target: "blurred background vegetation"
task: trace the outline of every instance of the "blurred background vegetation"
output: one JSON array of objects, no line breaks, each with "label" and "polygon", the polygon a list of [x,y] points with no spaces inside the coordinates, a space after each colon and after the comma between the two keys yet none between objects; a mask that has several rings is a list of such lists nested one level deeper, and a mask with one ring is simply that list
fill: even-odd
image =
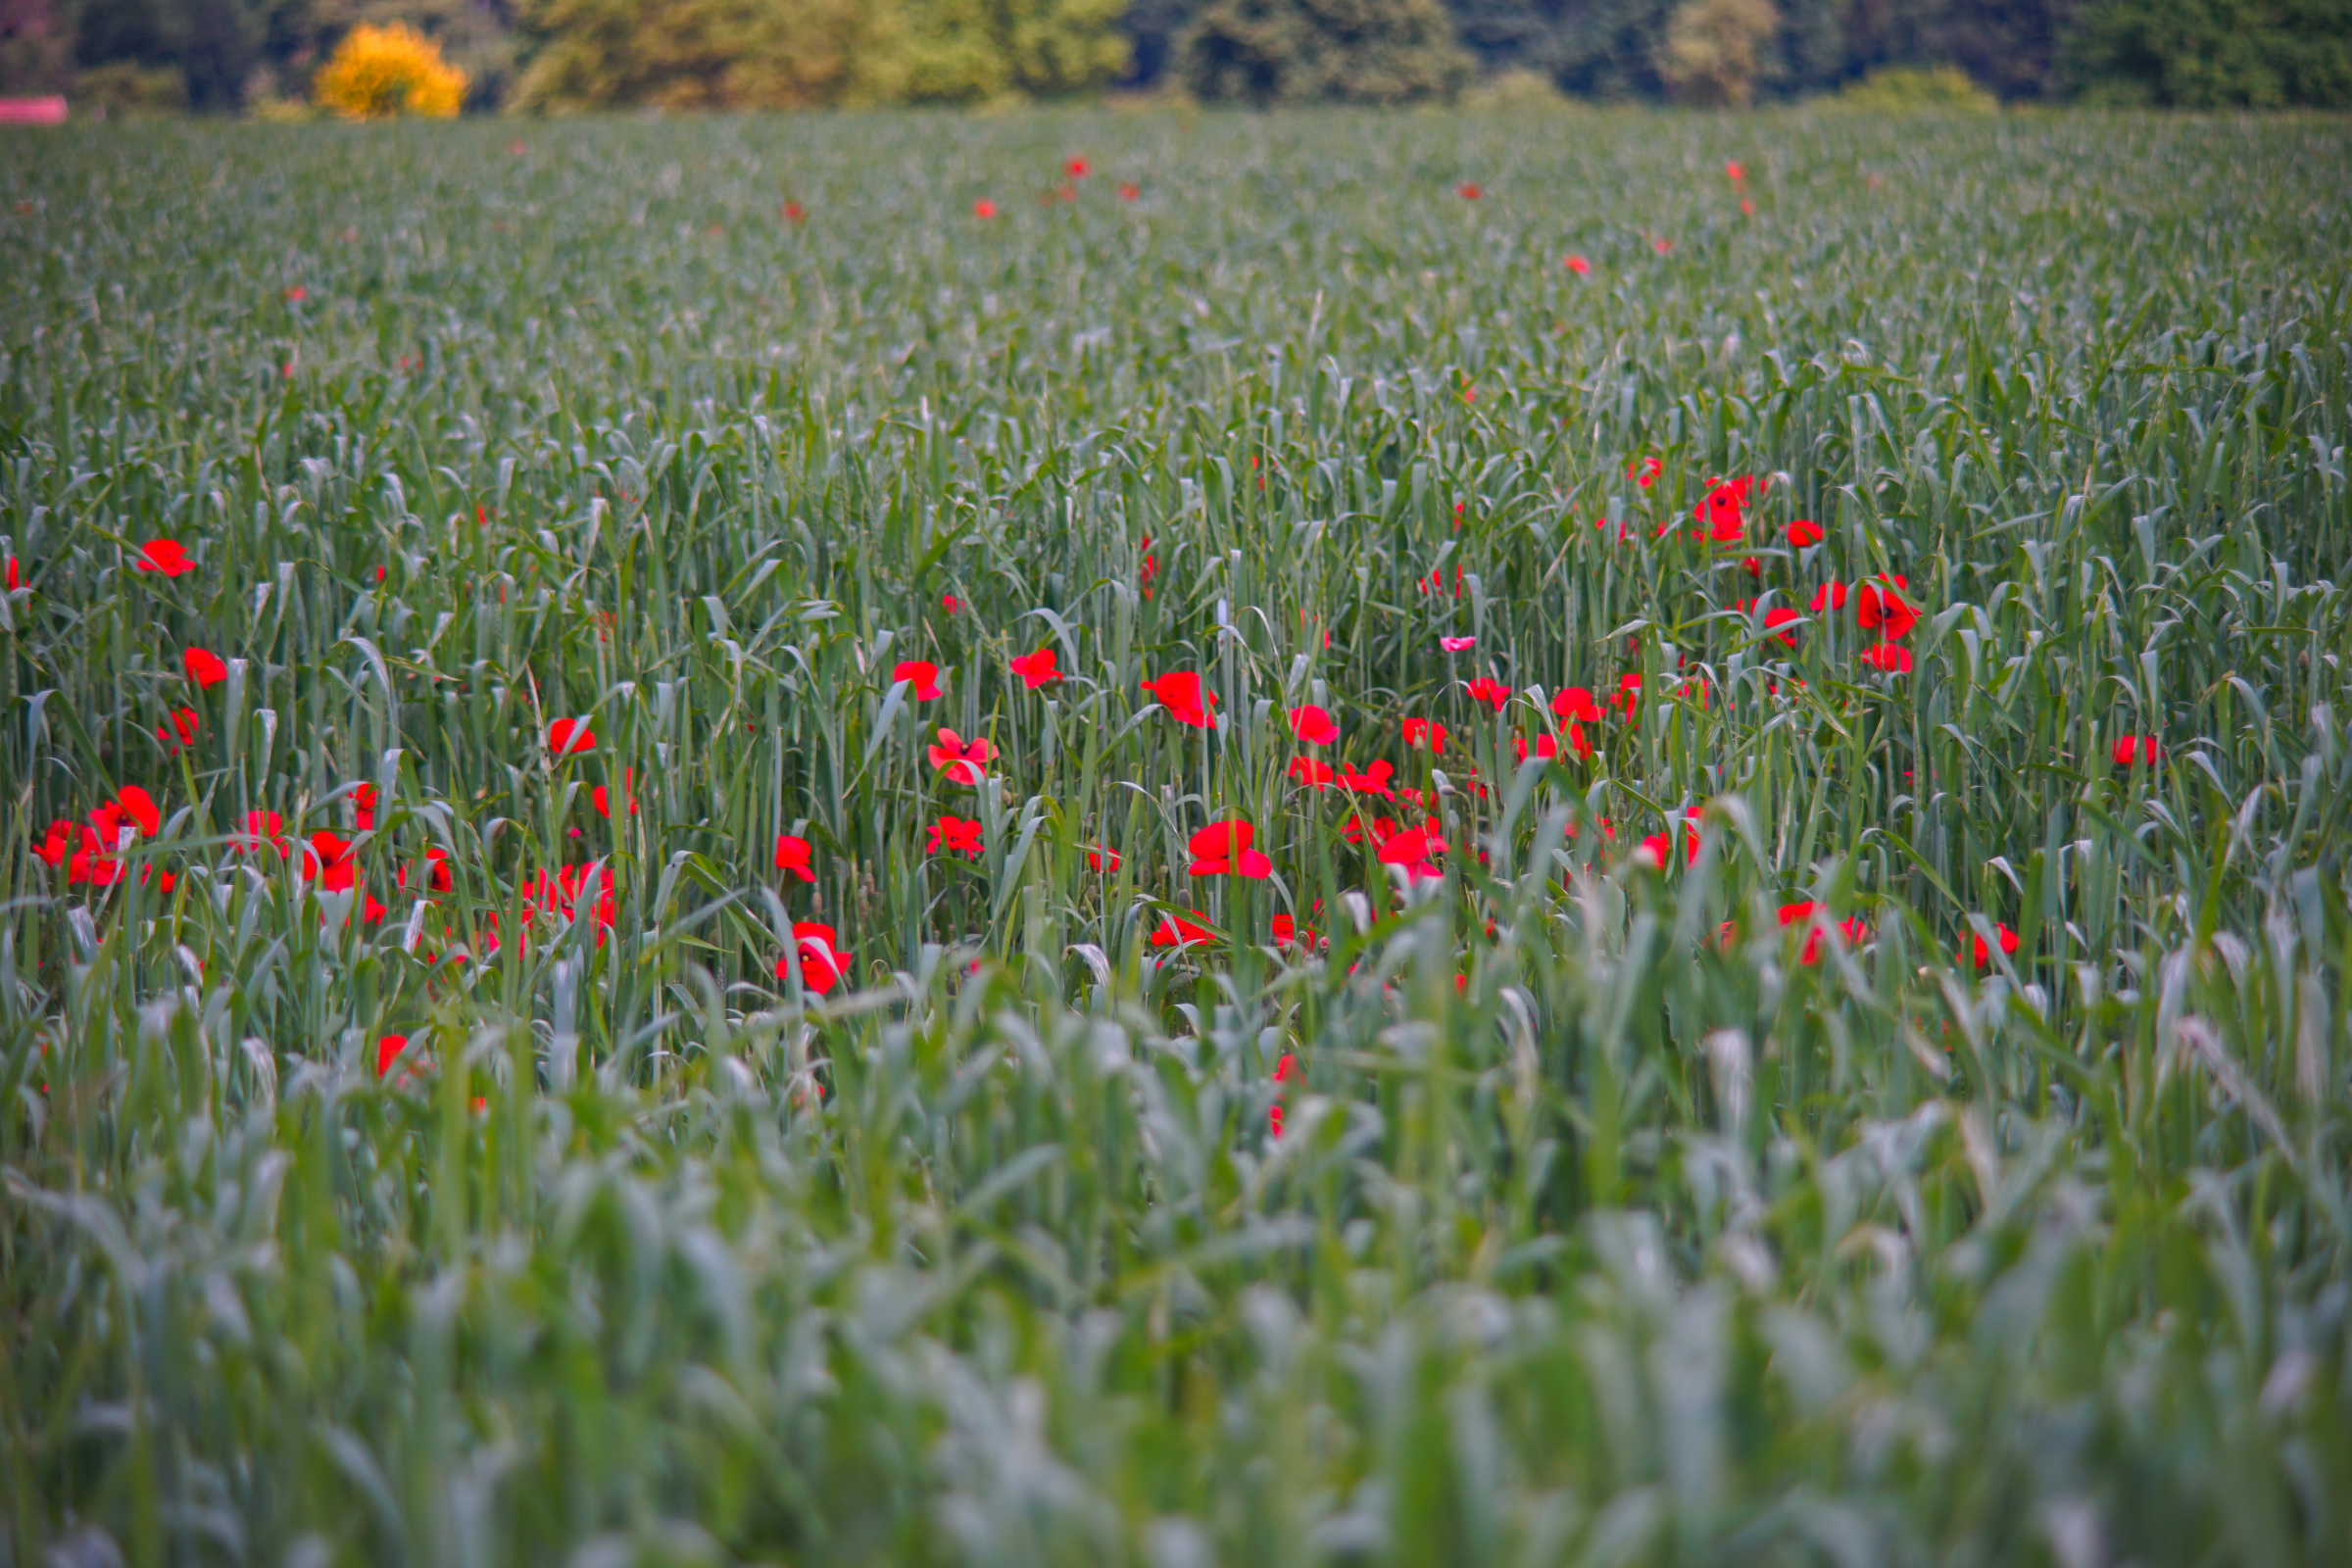
[{"label": "blurred background vegetation", "polygon": [[1255,103],[1457,101],[1524,111],[1576,98],[1731,104],[1852,92],[1881,107],[1976,99],[2185,107],[2352,107],[2352,0],[0,0],[0,93],[68,92],[81,114],[300,112],[331,51],[359,25],[407,24],[429,38],[466,78],[466,110],[551,112],[595,108],[795,108],[911,103],[983,105],[1115,91]]}]

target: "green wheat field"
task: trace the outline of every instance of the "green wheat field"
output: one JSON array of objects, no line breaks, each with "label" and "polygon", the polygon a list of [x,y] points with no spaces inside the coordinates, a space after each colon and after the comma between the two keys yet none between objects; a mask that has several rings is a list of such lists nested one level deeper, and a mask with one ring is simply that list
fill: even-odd
[{"label": "green wheat field", "polygon": [[1095,113],[315,126],[111,125],[0,140],[0,1564],[14,1565],[1733,1565],[2352,1563],[2352,123],[2280,118]]}]

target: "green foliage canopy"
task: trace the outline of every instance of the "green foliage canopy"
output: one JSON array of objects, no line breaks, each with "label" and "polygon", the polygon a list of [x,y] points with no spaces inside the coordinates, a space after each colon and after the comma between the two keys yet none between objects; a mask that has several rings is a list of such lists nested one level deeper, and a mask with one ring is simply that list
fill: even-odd
[{"label": "green foliage canopy", "polygon": [[1471,77],[1472,61],[1455,43],[1448,19],[1437,0],[1209,0],[1181,45],[1179,71],[1184,85],[1198,98],[1212,102],[1237,101],[1260,105],[1331,103],[1394,104],[1451,99]]},{"label": "green foliage canopy", "polygon": [[1112,80],[1127,65],[1126,43],[1115,27],[1120,0],[530,0],[524,24],[542,43],[521,83],[520,107],[564,110],[646,104],[681,108],[799,108],[840,103],[969,104],[1015,93],[1053,98]]},{"label": "green foliage canopy", "polygon": [[2352,0],[2094,0],[2068,39],[2062,67],[2079,96],[2089,102],[2194,108],[2352,107]]}]

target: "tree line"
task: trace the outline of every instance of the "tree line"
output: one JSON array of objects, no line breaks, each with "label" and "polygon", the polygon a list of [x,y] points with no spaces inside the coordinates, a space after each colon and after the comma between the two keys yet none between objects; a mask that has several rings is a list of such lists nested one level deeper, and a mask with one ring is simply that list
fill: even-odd
[{"label": "tree line", "polygon": [[1957,71],[2002,100],[2206,107],[2352,106],[2352,0],[0,0],[0,94],[65,91],[93,110],[231,112],[302,100],[334,44],[360,24],[405,24],[429,37],[466,75],[467,109],[556,112],[608,107],[788,108],[1055,99],[1112,89],[1180,91],[1201,101],[1262,104],[1450,102],[1468,91],[1518,103],[1554,93],[1601,101],[1750,102],[1832,93],[1886,72]]}]

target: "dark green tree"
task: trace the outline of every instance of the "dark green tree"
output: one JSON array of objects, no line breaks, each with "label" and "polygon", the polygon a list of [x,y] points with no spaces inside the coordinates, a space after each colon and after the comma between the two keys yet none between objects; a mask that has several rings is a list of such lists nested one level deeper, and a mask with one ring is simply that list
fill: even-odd
[{"label": "dark green tree", "polygon": [[2090,102],[2189,107],[2352,107],[2352,0],[2095,0],[2066,40],[2062,64],[2066,80],[2079,96]]},{"label": "dark green tree", "polygon": [[200,111],[232,111],[242,103],[246,82],[260,60],[258,18],[241,0],[83,0],[74,15],[74,63],[81,71],[116,63],[179,73],[189,105]]},{"label": "dark green tree", "polygon": [[1201,100],[1258,103],[1394,103],[1451,99],[1471,77],[1474,64],[1457,44],[1446,12],[1434,0],[1209,0],[1181,44],[1179,70],[1186,86]]},{"label": "dark green tree", "polygon": [[1582,0],[1563,14],[1555,79],[1569,92],[1604,100],[1656,99],[1666,96],[1656,66],[1673,7],[1669,0]]},{"label": "dark green tree", "polygon": [[1200,0],[1129,0],[1118,24],[1130,44],[1130,69],[1124,79],[1132,85],[1147,85],[1160,81],[1173,68],[1179,47],[1200,7]]},{"label": "dark green tree", "polygon": [[1529,70],[1551,75],[1557,71],[1562,24],[1560,0],[1447,0],[1458,40],[1489,74],[1511,70]]}]

